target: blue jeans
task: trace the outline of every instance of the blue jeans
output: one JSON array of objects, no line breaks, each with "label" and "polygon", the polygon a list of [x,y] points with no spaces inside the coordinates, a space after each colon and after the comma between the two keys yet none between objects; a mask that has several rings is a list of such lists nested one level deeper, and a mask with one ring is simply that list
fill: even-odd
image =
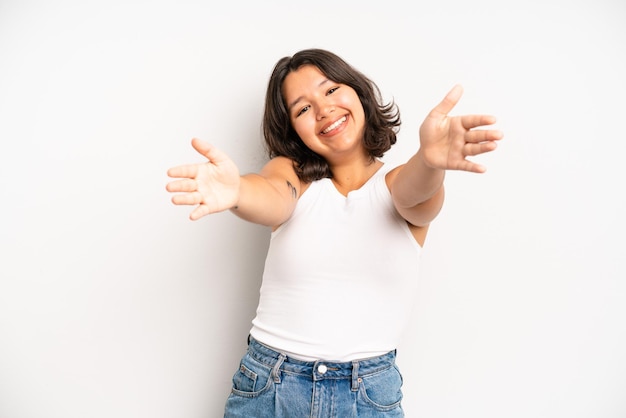
[{"label": "blue jeans", "polygon": [[393,351],[381,356],[357,361],[341,363],[321,361],[309,362],[293,359],[262,344],[254,339],[250,339],[247,352],[242,359],[239,368],[233,377],[233,388],[227,400],[224,418],[296,418],[405,417],[401,407],[402,391],[402,377],[395,363],[396,352]]}]

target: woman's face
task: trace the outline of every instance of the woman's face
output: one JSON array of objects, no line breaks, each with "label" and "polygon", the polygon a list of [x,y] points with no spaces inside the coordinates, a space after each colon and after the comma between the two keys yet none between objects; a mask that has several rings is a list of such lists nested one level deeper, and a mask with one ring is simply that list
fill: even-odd
[{"label": "woman's face", "polygon": [[347,85],[338,83],[328,79],[316,66],[306,65],[287,75],[283,83],[283,96],[287,106],[291,123],[294,129],[307,147],[323,157],[330,163],[356,152],[362,155],[364,151],[362,141],[365,123],[365,117],[363,107],[355,90]]}]

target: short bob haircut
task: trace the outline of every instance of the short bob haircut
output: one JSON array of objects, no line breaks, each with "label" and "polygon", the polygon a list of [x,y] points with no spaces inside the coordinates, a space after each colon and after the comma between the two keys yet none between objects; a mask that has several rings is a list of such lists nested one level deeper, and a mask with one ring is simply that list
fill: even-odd
[{"label": "short bob haircut", "polygon": [[268,84],[262,127],[268,154],[270,158],[281,156],[291,159],[294,163],[294,168],[301,181],[308,182],[325,178],[332,178],[332,173],[325,159],[308,148],[293,129],[282,91],[282,86],[287,75],[305,65],[314,65],[329,79],[337,83],[348,85],[355,90],[364,108],[365,120],[363,143],[371,158],[382,157],[396,142],[396,135],[399,130],[401,122],[399,110],[394,102],[383,103],[380,91],[375,83],[335,54],[321,49],[306,49],[298,52],[291,57],[283,57],[275,65]]}]

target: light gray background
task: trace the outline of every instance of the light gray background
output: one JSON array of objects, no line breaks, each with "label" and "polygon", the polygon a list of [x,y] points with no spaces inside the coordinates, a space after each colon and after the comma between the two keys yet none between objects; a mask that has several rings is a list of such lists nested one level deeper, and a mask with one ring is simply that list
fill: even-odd
[{"label": "light gray background", "polygon": [[626,268],[624,258],[624,151],[626,3],[619,1],[344,1],[190,2],[184,1],[0,1],[0,416],[4,418],[219,418],[255,309],[269,230],[242,221],[225,212],[191,223],[188,208],[174,207],[165,188],[168,167],[201,160],[189,146],[193,135],[211,141],[230,154],[243,172],[256,171],[263,163],[260,124],[266,82],[277,59],[303,48],[322,47],[337,52],[376,81],[386,97],[399,103],[404,122],[397,145],[384,159],[393,165],[404,161],[418,148],[417,130],[425,115],[456,82],[465,86],[465,95],[453,113],[494,113],[507,136],[496,153],[476,158],[489,168],[484,175],[452,172],[447,176],[447,204],[429,232],[414,316],[399,351],[407,417],[554,418],[616,418],[626,416]]}]

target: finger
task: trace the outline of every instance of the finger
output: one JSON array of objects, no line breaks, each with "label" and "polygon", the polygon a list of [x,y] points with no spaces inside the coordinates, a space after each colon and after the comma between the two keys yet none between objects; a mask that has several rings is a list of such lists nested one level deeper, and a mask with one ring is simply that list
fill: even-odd
[{"label": "finger", "polygon": [[466,144],[463,151],[466,156],[474,156],[493,151],[497,148],[497,143],[492,141],[484,142],[474,144],[470,143]]},{"label": "finger", "polygon": [[180,194],[172,197],[172,202],[177,205],[194,205],[202,203],[202,195],[196,191],[196,192]]},{"label": "finger", "polygon": [[478,127],[483,126],[492,125],[496,123],[496,118],[491,115],[485,115],[479,114],[481,115],[465,115],[461,117],[461,123],[464,128],[469,130]]},{"label": "finger", "polygon": [[185,179],[183,180],[179,180],[170,182],[166,186],[166,190],[170,192],[192,192],[197,190],[198,186],[197,181],[190,179]]},{"label": "finger", "polygon": [[197,220],[205,216],[210,214],[210,211],[207,205],[200,205],[192,211],[190,215],[190,219],[193,221]]},{"label": "finger", "polygon": [[503,138],[503,133],[498,130],[473,130],[467,132],[464,137],[465,141],[469,143],[478,143],[488,141],[497,141]]},{"label": "finger", "polygon": [[198,168],[197,164],[186,164],[188,165],[183,165],[175,167],[169,169],[167,173],[169,177],[176,178],[195,178],[198,172]]},{"label": "finger", "polygon": [[464,171],[476,173],[483,173],[486,171],[486,167],[480,164],[475,163],[467,160],[465,160],[459,165],[458,169]]},{"label": "finger", "polygon": [[463,93],[463,89],[461,85],[457,84],[451,89],[440,103],[432,109],[431,114],[447,115],[454,107],[457,104]]},{"label": "finger", "polygon": [[214,146],[205,141],[203,141],[197,138],[192,138],[192,144],[193,148],[199,153],[205,157],[211,162],[215,164],[219,164],[220,163],[228,158],[226,154]]}]

